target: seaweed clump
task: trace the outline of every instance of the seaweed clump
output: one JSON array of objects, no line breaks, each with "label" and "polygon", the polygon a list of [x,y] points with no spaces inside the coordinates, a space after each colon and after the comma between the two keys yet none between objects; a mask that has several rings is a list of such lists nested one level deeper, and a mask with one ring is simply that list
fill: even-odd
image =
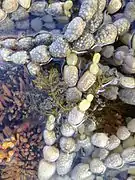
[{"label": "seaweed clump", "polygon": [[36,87],[39,87],[37,88],[41,89],[49,95],[49,97],[51,97],[53,103],[53,107],[52,107],[51,111],[46,112],[47,116],[49,114],[52,114],[56,116],[58,115],[58,111],[60,113],[65,113],[70,111],[70,110],[74,105],[75,104],[66,101],[65,94],[67,89],[67,85],[66,84],[62,79],[60,76],[60,74],[56,68],[50,68],[52,69],[42,72],[40,72],[37,76],[37,78],[33,81]]}]

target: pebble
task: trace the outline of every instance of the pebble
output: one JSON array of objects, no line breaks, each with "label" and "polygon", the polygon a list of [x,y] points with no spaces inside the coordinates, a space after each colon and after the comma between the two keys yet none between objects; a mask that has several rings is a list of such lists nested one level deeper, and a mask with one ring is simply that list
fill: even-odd
[{"label": "pebble", "polygon": [[7,15],[7,13],[2,9],[0,9],[0,22],[1,22],[6,19]]},{"label": "pebble", "polygon": [[65,65],[64,68],[64,80],[68,87],[74,87],[76,84],[78,80],[78,70],[76,66],[71,66]]},{"label": "pebble", "polygon": [[43,134],[44,140],[46,144],[51,146],[52,145],[54,144],[56,140],[56,136],[54,131],[52,131],[44,130]]},{"label": "pebble", "polygon": [[63,152],[68,153],[74,152],[76,148],[76,144],[74,139],[70,137],[61,137],[60,140],[59,144],[60,142],[60,147]]},{"label": "pebble", "polygon": [[110,45],[103,47],[102,52],[101,52],[104,57],[109,58],[113,56],[114,50],[114,46],[113,45]]},{"label": "pebble", "polygon": [[128,88],[135,88],[135,78],[133,77],[127,77],[122,75],[119,80],[119,82],[121,86],[121,87]]},{"label": "pebble", "polygon": [[68,65],[72,65],[75,66],[76,65],[78,61],[78,57],[76,53],[71,53],[66,57],[66,61]]},{"label": "pebble", "polygon": [[119,97],[123,102],[131,105],[135,105],[135,88],[131,89],[130,89],[124,88],[126,89],[120,89],[119,93]]},{"label": "pebble", "polygon": [[63,122],[65,123],[62,123],[60,130],[63,136],[68,137],[74,136],[72,135],[75,133],[75,129],[67,122]]},{"label": "pebble", "polygon": [[89,177],[92,173],[91,173],[89,168],[89,164],[81,163],[80,163],[76,165],[71,172],[71,176],[72,180],[82,180]]},{"label": "pebble", "polygon": [[66,41],[73,42],[75,40],[77,40],[82,34],[86,25],[86,23],[82,20],[83,19],[79,17],[75,17],[68,25],[64,35],[64,39],[65,38],[68,40]]},{"label": "pebble", "polygon": [[29,62],[29,57],[26,51],[19,51],[17,52],[16,52],[12,54],[6,58],[6,61],[11,61],[17,64],[24,64]]},{"label": "pebble", "polygon": [[67,175],[61,176],[56,174],[50,179],[48,180],[71,180],[71,178]]},{"label": "pebble", "polygon": [[43,156],[46,161],[51,162],[55,162],[59,157],[59,149],[54,146],[44,146],[43,151]]},{"label": "pebble", "polygon": [[135,137],[131,136],[129,138],[123,141],[122,145],[124,149],[130,147],[134,146],[135,145],[134,138]]},{"label": "pebble", "polygon": [[86,157],[92,154],[93,150],[94,150],[94,146],[92,144],[89,136],[84,136],[82,139],[83,134],[82,137],[81,135],[79,139],[77,139],[77,148],[78,150],[83,149],[83,151]]},{"label": "pebble", "polygon": [[7,17],[0,25],[0,32],[3,33],[1,32],[5,33],[10,32],[10,33],[14,30],[15,26],[13,21]]},{"label": "pebble", "polygon": [[134,133],[135,131],[135,118],[134,118],[128,122],[127,127],[129,131]]},{"label": "pebble", "polygon": [[125,163],[129,163],[135,161],[135,147],[127,147],[129,148],[124,149],[122,153],[121,154],[122,157]]},{"label": "pebble", "polygon": [[1,45],[5,48],[12,49],[16,49],[17,41],[17,39],[15,38],[7,38],[7,39],[0,41],[0,45]]},{"label": "pebble", "polygon": [[72,165],[75,155],[75,153],[69,153],[71,154],[67,153],[60,152],[60,154],[58,160],[56,162],[56,168],[58,175],[62,175],[62,176],[67,174],[71,169]]},{"label": "pebble", "polygon": [[73,42],[73,50],[76,51],[84,51],[89,49],[94,45],[95,41],[93,34],[89,33],[88,31],[84,31],[84,32],[77,40]]},{"label": "pebble", "polygon": [[6,61],[7,59],[13,52],[11,49],[3,48],[1,48],[0,51],[0,57],[4,60]]},{"label": "pebble", "polygon": [[29,17],[29,13],[26,11],[27,10],[22,7],[19,7],[16,11],[11,14],[11,20],[19,21],[22,20],[27,19]]},{"label": "pebble", "polygon": [[91,140],[92,144],[98,147],[104,148],[104,146],[105,148],[107,144],[109,139],[108,136],[104,133],[94,133],[96,134],[92,135]]},{"label": "pebble", "polygon": [[85,0],[84,2],[83,0],[79,11],[79,16],[83,18],[85,21],[89,21],[93,16],[96,12],[98,7],[98,0],[90,0],[92,1],[88,0]]},{"label": "pebble", "polygon": [[68,53],[69,55],[70,51],[70,50],[68,42],[64,39],[62,38],[58,38],[50,45],[49,50],[50,52],[53,57],[66,57]]},{"label": "pebble", "polygon": [[32,62],[41,63],[47,63],[50,59],[51,57],[48,51],[47,46],[43,45],[40,45],[34,48],[30,51],[30,54]]},{"label": "pebble", "polygon": [[4,0],[2,3],[2,8],[5,12],[10,13],[11,13],[17,10],[18,6],[18,1],[16,0]]},{"label": "pebble", "polygon": [[56,27],[56,26],[55,22],[50,22],[52,23],[47,22],[49,23],[46,23],[43,25],[46,29],[51,30],[55,29]]},{"label": "pebble", "polygon": [[35,16],[43,16],[45,13],[45,9],[47,6],[47,2],[45,1],[36,1],[34,2],[33,2],[30,8],[30,13]]},{"label": "pebble", "polygon": [[48,7],[45,11],[49,14],[53,16],[57,16],[64,15],[63,4],[63,2],[55,2],[51,4],[50,3]]},{"label": "pebble", "polygon": [[131,22],[135,21],[135,3],[133,2],[128,2],[126,5],[125,9],[124,10],[124,14],[127,19]]},{"label": "pebble", "polygon": [[35,37],[34,42],[35,40],[35,45],[47,45],[47,46],[51,44],[52,42],[52,37],[51,33],[50,33],[46,31],[40,34],[37,34]]},{"label": "pebble", "polygon": [[107,144],[106,149],[108,149],[110,151],[117,148],[120,144],[120,140],[117,136],[113,135],[112,134],[109,138],[109,140]]},{"label": "pebble", "polygon": [[51,163],[47,162],[43,159],[41,161],[40,159],[38,170],[38,176],[39,180],[49,180],[54,174],[56,170],[56,164],[55,163]]},{"label": "pebble", "polygon": [[68,88],[66,92],[66,100],[72,102],[79,102],[80,101],[82,96],[82,92],[81,92],[75,87],[70,87],[72,88]]},{"label": "pebble", "polygon": [[121,144],[120,145],[112,151],[115,153],[122,153],[123,152],[123,148]]},{"label": "pebble", "polygon": [[108,5],[107,9],[109,13],[109,14],[113,14],[120,10],[121,6],[122,8],[122,4],[121,0],[111,0]]},{"label": "pebble", "polygon": [[[96,124],[93,120],[89,119],[88,120],[86,123],[85,131],[88,135],[89,134],[95,130],[96,130]],[[87,122],[88,122],[88,123],[87,124]]]},{"label": "pebble", "polygon": [[104,160],[109,154],[109,151],[107,149],[103,148],[99,150],[99,158],[100,160]]},{"label": "pebble", "polygon": [[52,23],[53,22],[53,18],[52,15],[47,14],[43,16],[42,19],[44,22],[48,23]]},{"label": "pebble", "polygon": [[114,169],[116,168],[116,169],[121,167],[122,164],[123,166],[123,161],[120,155],[121,154],[115,153],[113,153],[109,155],[105,160],[105,162],[104,162],[106,167]]},{"label": "pebble", "polygon": [[116,26],[110,23],[110,24],[103,25],[97,32],[96,36],[95,37],[96,41],[96,45],[98,46],[102,46],[107,45],[114,43],[117,36],[117,30]]},{"label": "pebble", "polygon": [[41,18],[35,18],[31,20],[31,27],[34,31],[39,32],[41,29],[42,31],[43,22],[42,24]]},{"label": "pebble", "polygon": [[68,121],[71,125],[75,126],[80,124],[83,120],[84,114],[84,112],[79,111],[77,107],[74,107],[69,113],[68,117]]},{"label": "pebble", "polygon": [[37,75],[40,71],[41,70],[39,64],[31,62],[30,61],[27,65],[28,71],[29,71],[31,75]]},{"label": "pebble", "polygon": [[118,35],[120,35],[120,36],[126,33],[126,31],[127,33],[130,27],[130,22],[125,18],[121,18],[117,20],[114,22],[114,24],[117,28]]},{"label": "pebble", "polygon": [[29,8],[31,4],[31,0],[18,0],[18,2],[23,8],[28,9]]},{"label": "pebble", "polygon": [[97,158],[95,158],[91,160],[90,163],[90,169],[92,173],[99,174],[103,174],[105,172],[106,168],[101,160]]},{"label": "pebble", "polygon": [[20,30],[28,30],[30,25],[29,23],[29,19],[25,20],[17,21],[15,23],[16,28]]},{"label": "pebble", "polygon": [[130,136],[130,132],[128,130],[125,126],[121,126],[120,128],[119,126],[119,130],[118,128],[116,135],[117,133],[117,135],[120,140],[124,140],[128,138]]},{"label": "pebble", "polygon": [[78,89],[83,92],[87,91],[95,82],[96,80],[96,76],[91,73],[87,70],[82,76],[79,80],[77,86]]},{"label": "pebble", "polygon": [[27,50],[27,51],[31,49],[32,49],[32,48],[34,45],[32,37],[26,37],[19,39],[17,43],[17,48],[20,50]]}]

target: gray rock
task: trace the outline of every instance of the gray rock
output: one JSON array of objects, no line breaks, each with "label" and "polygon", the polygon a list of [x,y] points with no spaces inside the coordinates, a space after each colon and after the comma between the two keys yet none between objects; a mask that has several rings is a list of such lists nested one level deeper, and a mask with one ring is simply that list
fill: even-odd
[{"label": "gray rock", "polygon": [[106,148],[111,151],[112,150],[116,148],[120,145],[120,140],[117,136],[113,135],[112,134],[109,138],[108,144],[107,144]]},{"label": "gray rock", "polygon": [[54,144],[56,140],[56,136],[54,131],[52,131],[44,130],[43,132],[43,136],[45,143],[45,144],[50,146]]},{"label": "gray rock", "polygon": [[61,137],[60,140],[59,144],[62,151],[66,153],[70,153],[75,151],[76,147],[76,143],[74,139],[71,137]]},{"label": "gray rock", "polygon": [[0,42],[0,46],[1,44],[4,48],[15,49],[17,44],[17,39],[15,38],[8,38],[4,40],[1,40]]},{"label": "gray rock", "polygon": [[42,19],[44,22],[48,23],[52,23],[53,22],[53,18],[52,15],[47,14],[43,16]]},{"label": "gray rock", "polygon": [[107,149],[103,148],[101,150],[100,148],[99,155],[99,159],[102,160],[103,160],[108,156],[109,152]]},{"label": "gray rock", "polygon": [[55,41],[50,45],[49,50],[52,56],[55,57],[66,57],[69,52],[70,54],[70,50],[68,42],[62,38],[57,38],[56,41]]},{"label": "gray rock", "polygon": [[128,130],[125,126],[120,126],[122,127],[119,127],[116,134],[117,134],[117,135],[120,140],[124,140],[128,138],[130,136],[130,132]]},{"label": "gray rock", "polygon": [[51,4],[50,3],[47,9],[46,10],[47,13],[53,16],[57,16],[65,14],[64,13],[63,6],[63,2],[55,2]]},{"label": "gray rock", "polygon": [[127,19],[131,22],[135,21],[135,3],[133,2],[128,2],[126,5],[125,9],[124,10],[124,14]]},{"label": "gray rock", "polygon": [[125,162],[125,163],[129,163],[135,161],[135,147],[129,147],[125,149],[124,149],[122,153],[121,154],[122,157]]},{"label": "gray rock", "polygon": [[114,46],[113,45],[110,45],[103,47],[102,52],[101,52],[104,57],[109,58],[113,56],[114,50]]},{"label": "gray rock", "polygon": [[47,32],[37,34],[35,38],[35,40],[34,40],[36,45],[47,45],[47,46],[51,44],[52,42],[52,37],[51,33],[50,33],[46,31]]},{"label": "gray rock", "polygon": [[72,127],[74,126],[72,126],[67,122],[66,121],[62,123],[60,130],[63,136],[68,137],[73,136],[74,132],[75,134],[75,129]]},{"label": "gray rock", "polygon": [[114,169],[120,168],[123,164],[123,161],[120,155],[121,154],[115,153],[113,153],[109,155],[105,160],[105,162],[104,162],[106,167]]},{"label": "gray rock", "polygon": [[52,23],[48,22],[43,25],[46,29],[51,30],[55,29],[56,27],[56,26],[55,22],[50,22]]},{"label": "gray rock", "polygon": [[66,175],[71,169],[72,165],[75,155],[75,153],[69,153],[71,154],[67,153],[60,152],[59,158],[58,159],[56,163],[56,169],[58,174],[64,176],[62,175]]},{"label": "gray rock", "polygon": [[14,51],[10,49],[5,48],[1,48],[0,51],[0,57],[1,59],[6,61],[8,56],[11,56],[9,55],[13,54]]},{"label": "gray rock", "polygon": [[123,102],[131,105],[135,105],[135,87],[134,89],[130,89],[124,88],[126,89],[121,89],[119,92],[119,97]]},{"label": "gray rock", "polygon": [[65,24],[69,23],[69,17],[65,16],[56,16],[54,19],[59,23]]},{"label": "gray rock", "polygon": [[64,68],[64,80],[68,87],[72,87],[75,86],[78,80],[78,70],[76,66],[71,66],[65,65]]},{"label": "gray rock", "polygon": [[36,47],[30,51],[31,60],[34,62],[41,63],[47,63],[50,59],[51,58],[49,53],[47,49],[47,46],[43,45],[40,45]]},{"label": "gray rock", "polygon": [[77,107],[74,107],[69,113],[68,118],[68,122],[72,125],[78,125],[83,121],[84,113],[84,112],[79,111]]},{"label": "gray rock", "polygon": [[103,174],[105,172],[106,168],[101,160],[97,158],[93,159],[90,161],[90,169],[92,173],[99,174]]},{"label": "gray rock", "polygon": [[11,14],[11,20],[19,21],[22,20],[27,19],[29,16],[29,14],[26,9],[20,6],[16,11]]},{"label": "gray rock", "polygon": [[41,68],[40,70],[40,65],[32,62],[28,63],[27,67],[31,75],[36,75],[40,72]]},{"label": "gray rock", "polygon": [[134,118],[128,122],[127,127],[129,131],[134,133],[135,131],[135,118]]},{"label": "gray rock", "polygon": [[31,20],[31,28],[35,31],[37,32],[41,30],[43,25],[42,20],[41,22],[41,18],[35,18]]},{"label": "gray rock", "polygon": [[7,17],[1,24],[0,22],[0,31],[1,33],[5,33],[10,32],[10,33],[14,31],[15,26],[13,21]]},{"label": "gray rock", "polygon": [[33,38],[31,37],[25,37],[20,39],[19,39],[17,43],[17,48],[20,50],[28,50],[32,49],[33,45],[34,47]]},{"label": "gray rock", "polygon": [[16,21],[15,25],[17,29],[22,30],[28,30],[30,26],[30,24],[29,19],[26,20]]},{"label": "gray rock", "polygon": [[30,12],[32,15],[39,16],[43,16],[45,13],[45,9],[48,5],[46,1],[36,1],[34,2],[33,2],[30,8]]},{"label": "gray rock", "polygon": [[71,178],[74,180],[84,180],[84,179],[89,177],[92,173],[91,173],[89,168],[89,164],[80,163],[76,165],[71,172]]},{"label": "gray rock", "polygon": [[69,42],[73,42],[73,41],[78,39],[82,34],[86,25],[86,24],[82,19],[81,17],[75,17],[68,25],[64,35],[64,39],[65,37]]},{"label": "gray rock", "polygon": [[105,148],[107,144],[109,139],[108,136],[104,133],[94,133],[96,134],[92,135],[91,140],[92,144],[98,147],[104,148],[104,146]]},{"label": "gray rock", "polygon": [[113,86],[109,85],[111,86],[106,87],[104,92],[100,94],[102,95],[102,96],[109,100],[116,100],[117,98],[119,88],[117,86]]},{"label": "gray rock", "polygon": [[80,101],[82,96],[82,92],[81,92],[75,87],[71,88],[68,88],[66,92],[66,99],[67,101],[76,102]]},{"label": "gray rock", "polygon": [[24,64],[29,62],[29,57],[26,51],[19,51],[12,54],[13,55],[8,56],[6,60],[9,61],[11,61],[17,64]]}]

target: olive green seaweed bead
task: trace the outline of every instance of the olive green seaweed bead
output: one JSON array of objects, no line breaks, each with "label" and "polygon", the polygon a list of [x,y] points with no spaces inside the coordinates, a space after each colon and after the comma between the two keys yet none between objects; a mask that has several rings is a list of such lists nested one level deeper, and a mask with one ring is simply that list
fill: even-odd
[{"label": "olive green seaweed bead", "polygon": [[82,100],[79,104],[79,108],[81,112],[82,110],[84,112],[89,109],[89,108],[91,104],[91,102],[86,99]]},{"label": "olive green seaweed bead", "polygon": [[92,63],[89,69],[92,74],[97,75],[99,71],[99,66],[97,64],[93,63],[93,65]]},{"label": "olive green seaweed bead", "polygon": [[92,60],[94,64],[98,64],[100,60],[101,56],[100,53],[95,53],[93,57],[93,60]]},{"label": "olive green seaweed bead", "polygon": [[77,63],[78,59],[78,57],[76,53],[69,53],[71,54],[67,55],[66,60],[68,65],[74,65],[74,67]]}]

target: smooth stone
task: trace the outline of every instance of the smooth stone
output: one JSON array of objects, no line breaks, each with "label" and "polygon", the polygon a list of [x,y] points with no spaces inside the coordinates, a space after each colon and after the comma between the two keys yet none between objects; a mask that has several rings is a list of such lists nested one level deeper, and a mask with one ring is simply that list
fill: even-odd
[{"label": "smooth stone", "polygon": [[114,46],[113,45],[109,45],[104,47],[103,48],[101,53],[104,57],[108,58],[112,57],[114,52]]},{"label": "smooth stone", "polygon": [[91,140],[92,144],[98,147],[104,148],[104,146],[105,148],[107,144],[109,139],[107,135],[104,133],[96,133],[92,135]]},{"label": "smooth stone", "polygon": [[[5,34],[5,33],[9,32],[8,33],[10,32],[10,34],[13,30],[14,32],[15,25],[13,21],[7,17],[0,25],[0,32]],[[1,33],[1,35],[2,35],[2,34]]]},{"label": "smooth stone", "polygon": [[134,118],[128,122],[127,127],[129,131],[134,133],[135,131],[135,118]]},{"label": "smooth stone", "polygon": [[6,61],[8,56],[11,56],[9,55],[13,54],[14,51],[10,49],[5,48],[1,48],[0,51],[0,58],[3,58],[1,59]]},{"label": "smooth stone", "polygon": [[47,14],[43,16],[42,19],[44,22],[48,23],[52,23],[53,21],[53,17],[51,15]]},{"label": "smooth stone", "polygon": [[123,102],[131,105],[135,105],[135,88],[131,89],[123,88],[125,89],[121,89],[119,92],[119,97]]},{"label": "smooth stone", "polygon": [[29,19],[26,20],[16,21],[15,25],[17,29],[22,30],[28,30],[30,26],[30,24]]},{"label": "smooth stone", "polygon": [[110,151],[117,148],[120,144],[120,140],[117,136],[113,135],[112,134],[109,138],[108,145],[107,143],[106,149],[108,149]]},{"label": "smooth stone", "polygon": [[36,1],[34,2],[33,2],[30,8],[30,13],[35,16],[43,16],[45,13],[45,9],[47,6],[47,2],[45,1]]},{"label": "smooth stone", "polygon": [[120,86],[124,88],[135,88],[135,78],[133,77],[131,77],[121,76],[119,80]]},{"label": "smooth stone", "polygon": [[55,22],[51,22],[50,24],[50,22],[46,22],[43,26],[47,29],[52,30],[56,28],[56,26]]},{"label": "smooth stone", "polygon": [[120,155],[121,154],[115,153],[113,153],[109,155],[105,160],[105,162],[104,162],[106,167],[114,169],[116,168],[116,169],[122,166],[120,165],[123,165],[123,161]]},{"label": "smooth stone", "polygon": [[91,173],[89,168],[89,164],[84,163],[80,163],[76,165],[71,172],[71,176],[72,180],[81,180],[89,177],[92,173]]},{"label": "smooth stone", "polygon": [[100,149],[99,154],[100,161],[101,160],[103,160],[108,156],[109,152],[107,149],[104,148]]},{"label": "smooth stone", "polygon": [[43,159],[41,160],[40,160],[38,168],[38,176],[39,180],[49,180],[54,174],[56,170],[56,164],[55,163],[51,163],[47,162]]},{"label": "smooth stone", "polygon": [[133,136],[130,136],[130,137],[122,142],[123,147],[124,149],[130,147],[134,146],[135,144]]},{"label": "smooth stone", "polygon": [[32,62],[31,62],[27,64],[28,71],[29,71],[31,75],[36,75],[40,72],[41,68],[40,70],[40,65]]},{"label": "smooth stone", "polygon": [[18,6],[18,0],[3,0],[2,4],[2,8],[5,12],[10,13],[11,13],[17,10]]},{"label": "smooth stone", "polygon": [[72,102],[76,102],[80,101],[82,96],[82,92],[81,92],[75,87],[70,87],[72,88],[68,88],[66,92],[66,100]]},{"label": "smooth stone", "polygon": [[18,0],[18,2],[23,8],[28,9],[30,7],[31,1],[32,0]]},{"label": "smooth stone", "polygon": [[55,162],[59,157],[59,149],[54,146],[44,146],[43,151],[43,156],[46,161],[51,162]]},{"label": "smooth stone", "polygon": [[121,154],[122,157],[126,164],[127,163],[134,162],[135,160],[135,147],[129,147],[125,149],[124,149],[122,153]]},{"label": "smooth stone", "polygon": [[69,18],[66,16],[59,16],[55,17],[55,20],[60,23],[65,24],[69,23]]},{"label": "smooth stone", "polygon": [[46,144],[47,145],[51,146],[52,145],[54,144],[56,140],[56,136],[54,131],[52,131],[44,130],[43,133],[43,137]]},{"label": "smooth stone", "polygon": [[17,52],[16,52],[11,55],[7,57],[6,61],[11,61],[17,64],[24,64],[29,62],[29,57],[26,51],[19,51]]},{"label": "smooth stone", "polygon": [[31,28],[35,31],[37,32],[41,30],[43,25],[42,20],[41,22],[41,18],[35,18],[31,20]]},{"label": "smooth stone", "polygon": [[17,41],[17,39],[15,38],[8,38],[4,40],[2,40],[0,41],[0,45],[1,45],[5,48],[12,49],[16,49]]},{"label": "smooth stone", "polygon": [[68,137],[73,136],[74,132],[75,134],[75,129],[67,122],[66,121],[62,123],[60,130],[63,136]]},{"label": "smooth stone", "polygon": [[47,63],[50,59],[51,58],[49,53],[47,49],[47,46],[43,45],[40,45],[34,48],[30,51],[31,60],[34,62],[41,63]]},{"label": "smooth stone", "polygon": [[78,57],[77,54],[73,53],[70,53],[66,58],[67,64],[70,65],[74,65],[75,66],[76,65],[78,61]]},{"label": "smooth stone", "polygon": [[80,124],[83,120],[84,116],[84,112],[79,111],[77,107],[74,107],[69,113],[68,117],[68,121],[71,125],[75,126]]},{"label": "smooth stone", "polygon": [[25,37],[20,39],[19,39],[17,43],[17,48],[20,50],[29,50],[34,46],[33,39],[32,37]]},{"label": "smooth stone", "polygon": [[27,12],[25,8],[21,7],[19,7],[16,11],[11,14],[11,20],[19,21],[22,20],[27,19],[29,17],[29,13]]},{"label": "smooth stone", "polygon": [[40,33],[36,35],[35,40],[34,38],[35,45],[47,45],[47,46],[51,44],[52,42],[52,37],[51,33],[50,33],[46,31],[44,33]]},{"label": "smooth stone", "polygon": [[59,143],[60,147],[63,152],[68,153],[74,152],[76,148],[76,144],[74,139],[70,137],[61,137]]},{"label": "smooth stone", "polygon": [[106,168],[101,160],[97,158],[93,159],[90,161],[90,168],[91,172],[97,174],[101,174],[105,172]]},{"label": "smooth stone", "polygon": [[72,87],[75,86],[78,80],[78,70],[76,66],[71,66],[65,65],[64,68],[64,80],[68,87]]},{"label": "smooth stone", "polygon": [[0,9],[0,23],[4,20],[6,19],[7,15],[7,13],[2,9]]},{"label": "smooth stone", "polygon": [[75,155],[75,153],[69,153],[71,154],[67,153],[60,152],[60,154],[58,160],[56,162],[56,170],[58,174],[58,175],[62,175],[62,176],[67,174],[71,169],[72,165]]},{"label": "smooth stone", "polygon": [[91,73],[87,70],[81,77],[78,82],[77,87],[80,91],[84,92],[88,90],[95,82],[96,80],[96,76]]},{"label": "smooth stone", "polygon": [[120,128],[119,126],[119,130],[118,128],[116,135],[117,133],[117,135],[120,140],[124,140],[128,138],[130,136],[130,132],[128,130],[125,126],[121,126]]}]

